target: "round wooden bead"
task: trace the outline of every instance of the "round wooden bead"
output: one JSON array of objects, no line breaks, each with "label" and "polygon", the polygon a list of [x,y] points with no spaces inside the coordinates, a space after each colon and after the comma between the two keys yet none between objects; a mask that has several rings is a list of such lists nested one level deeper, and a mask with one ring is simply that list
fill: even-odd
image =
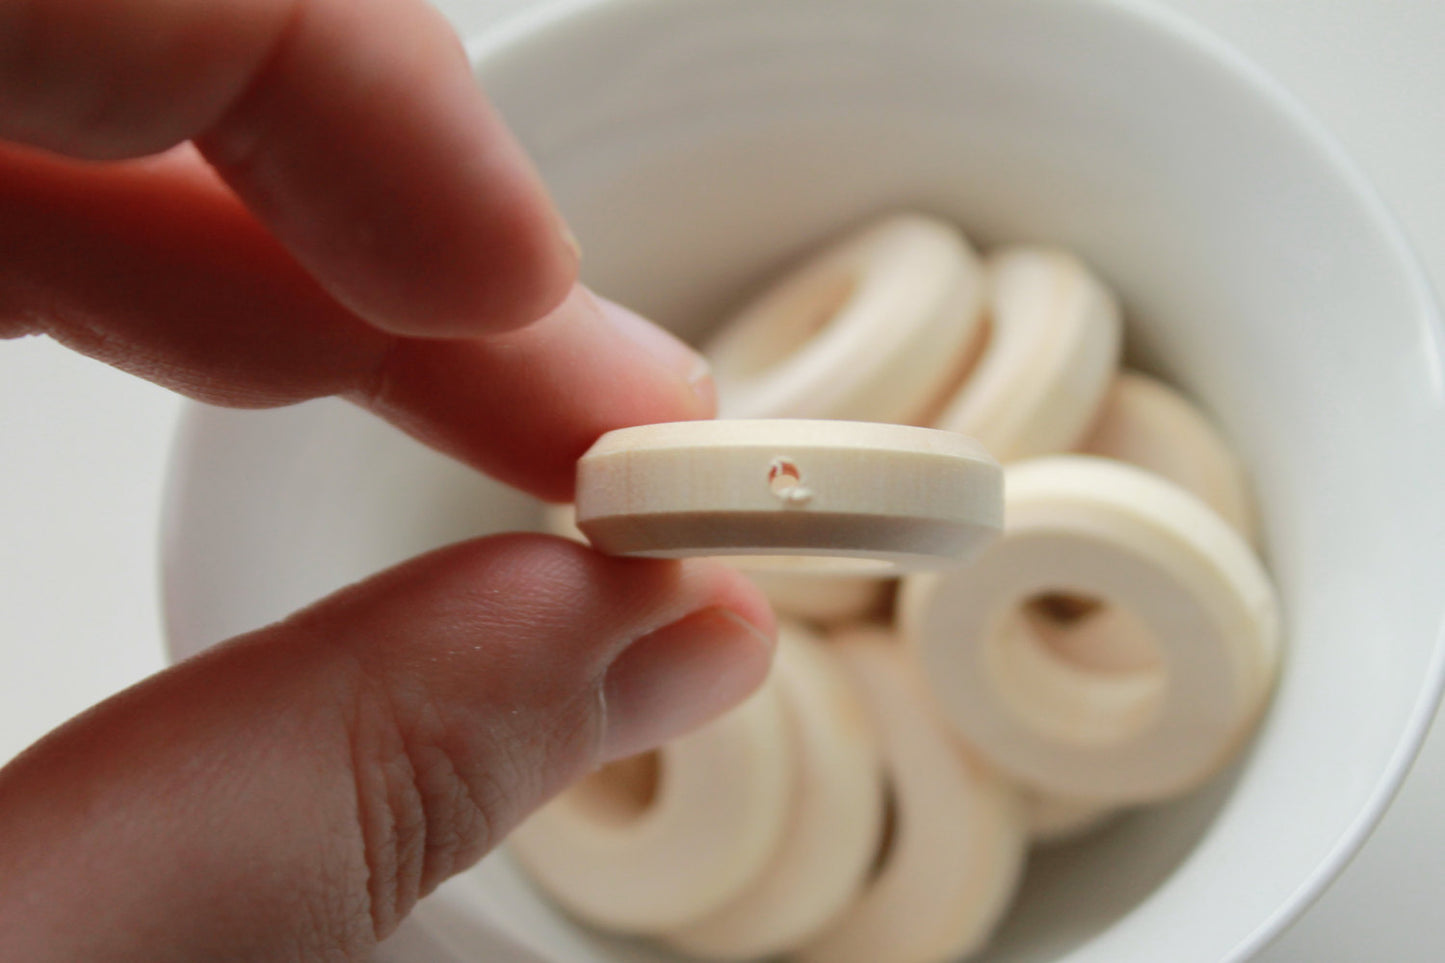
[{"label": "round wooden bead", "polygon": [[718,391],[720,415],[725,418],[819,418],[900,422],[912,421],[943,387],[981,320],[982,280],[980,263],[960,233],[947,223],[918,214],[888,216],[833,245],[785,277],[729,322],[704,347]]},{"label": "round wooden bead", "polygon": [[927,710],[923,690],[891,634],[875,629],[853,629],[834,636],[834,647],[858,684],[883,742],[885,774],[891,790],[892,826],[874,873],[857,900],[826,930],[795,953],[805,963],[944,963],[974,952],[984,944],[1009,905],[1021,874],[1026,842],[1016,796],[1002,778],[943,729]]},{"label": "round wooden bead", "polygon": [[[578,461],[576,522],[594,547],[608,554],[668,558],[702,555],[746,556],[754,568],[781,557],[788,572],[871,574],[959,565],[995,536],[1002,524],[1001,470],[974,442],[957,434],[908,426],[836,421],[757,420],[680,422],[626,428],[607,433]],[[817,559],[806,567],[798,564],[800,555]]]},{"label": "round wooden bead", "polygon": [[[790,812],[794,765],[793,740],[778,683],[771,677],[752,697],[728,714],[646,756],[612,764],[571,787],[530,818],[510,836],[509,849],[523,869],[566,911],[601,928],[634,933],[658,933],[688,925],[734,900],[767,865],[779,843]],[[643,766],[654,769],[654,775],[638,776]]]},{"label": "round wooden bead", "polygon": [[698,922],[669,935],[667,941],[684,952],[704,959],[742,960],[766,957],[789,950],[822,928],[855,897],[864,882],[877,849],[883,822],[883,789],[878,742],[855,687],[833,653],[804,628],[782,624],[775,667],[797,739],[794,803],[781,843],[764,872],[736,900]]},{"label": "round wooden bead", "polygon": [[1080,451],[1124,461],[1155,472],[1194,493],[1227,520],[1252,544],[1256,537],[1252,501],[1242,465],[1206,416],[1175,390],[1154,379],[1135,372],[1125,372],[1116,377],[1104,401],[1095,427],[1080,447]]},{"label": "round wooden bead", "polygon": [[959,387],[930,424],[975,438],[1001,463],[1073,449],[1089,429],[1117,368],[1123,327],[1117,302],[1105,286],[1073,255],[1048,247],[1015,247],[991,254],[987,260],[989,336],[982,353]]},{"label": "round wooden bead", "polygon": [[[1139,803],[1170,797],[1198,785],[1227,761],[1257,720],[1275,676],[1279,658],[1279,617],[1274,591],[1261,566],[1239,534],[1192,494],[1150,472],[1104,459],[1073,455],[1034,460],[1008,468],[1006,480],[1008,522],[1004,534],[966,569],[909,578],[900,592],[900,622],[947,717],[971,743],[1021,783],[1044,791],[1106,802]],[[1158,662],[1114,673],[1083,668],[1057,655],[1037,614],[1038,601],[1052,598],[1079,605],[1083,624],[1103,618],[1107,633],[1146,633],[1148,645],[1129,643],[1126,650],[1155,652]]]}]

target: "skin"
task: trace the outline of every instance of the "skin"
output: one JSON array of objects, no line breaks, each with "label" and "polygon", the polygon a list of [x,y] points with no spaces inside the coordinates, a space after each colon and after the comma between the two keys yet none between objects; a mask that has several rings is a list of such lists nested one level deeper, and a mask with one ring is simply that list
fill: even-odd
[{"label": "skin", "polygon": [[[577,251],[530,165],[474,84],[452,31],[422,0],[3,0],[0,24],[0,337],[42,335],[208,403],[257,408],[340,394],[446,453],[549,500],[570,498],[574,460],[602,432],[626,425],[712,416],[715,398],[698,357],[666,334],[576,285]],[[708,720],[749,694],[767,671],[775,628],[765,601],[741,576],[716,564],[612,560],[556,538],[520,534],[460,543],[411,561],[136,684],[51,733],[0,771],[0,958],[32,961],[363,960],[429,889],[477,860],[543,800],[600,763],[652,747]]]}]

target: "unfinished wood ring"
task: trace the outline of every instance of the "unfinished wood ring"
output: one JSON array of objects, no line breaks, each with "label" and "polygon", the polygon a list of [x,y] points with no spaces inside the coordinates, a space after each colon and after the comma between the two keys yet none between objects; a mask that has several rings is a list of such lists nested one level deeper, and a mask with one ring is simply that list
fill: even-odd
[{"label": "unfinished wood ring", "polygon": [[1081,261],[1065,251],[1041,247],[1015,247],[992,253],[986,261],[989,335],[981,355],[932,423],[935,427],[955,431],[976,439],[1001,463],[1073,449],[1088,431],[1116,370],[1121,349],[1122,323],[1117,302],[1109,291]]},{"label": "unfinished wood ring", "polygon": [[1229,522],[1252,544],[1256,539],[1253,505],[1243,466],[1204,413],[1169,386],[1137,372],[1125,372],[1116,377],[1104,401],[1095,427],[1079,449],[1083,452],[1121,460],[1155,472],[1194,493]]},{"label": "unfinished wood ring", "polygon": [[729,322],[704,347],[718,391],[721,418],[819,418],[897,422],[912,422],[944,385],[981,320],[983,276],[978,260],[961,234],[948,223],[917,214],[901,214],[876,222],[831,246],[782,279]]},{"label": "unfinished wood ring", "polygon": [[927,710],[923,689],[892,636],[884,630],[857,628],[833,636],[834,648],[858,685],[883,741],[885,773],[891,789],[892,831],[878,867],[858,899],[827,930],[797,950],[795,958],[806,963],[937,963],[960,958],[981,948],[1009,906],[1021,874],[1026,842],[1017,798],[1005,781],[942,728]]},{"label": "unfinished wood ring", "polygon": [[[650,754],[613,764],[573,786],[533,815],[508,839],[510,851],[535,882],[570,914],[602,928],[631,933],[657,933],[685,926],[734,900],[767,865],[787,824],[793,787],[794,745],[778,684],[771,678],[745,703],[720,718]],[[638,777],[637,766],[648,759],[655,764],[654,776]]]},{"label": "unfinished wood ring", "polygon": [[[808,559],[799,559],[796,566],[803,571],[788,571],[781,558],[774,560],[774,567],[761,569],[749,566],[746,558],[732,560],[733,564],[747,575],[764,593],[775,610],[781,615],[826,625],[864,618],[880,611],[893,581],[879,577],[839,575],[810,575],[805,572],[813,562]],[[544,531],[587,544],[587,539],[576,525],[575,505],[546,505],[543,510],[542,527]]]},{"label": "unfinished wood ring", "polygon": [[667,942],[684,952],[704,959],[739,960],[763,958],[789,950],[824,927],[858,894],[872,863],[883,828],[883,788],[879,745],[853,681],[819,639],[800,626],[783,623],[780,630],[775,670],[798,737],[793,808],[781,842],[767,868],[736,900],[706,918],[667,936]]},{"label": "unfinished wood ring", "polygon": [[[1006,470],[1006,532],[966,569],[912,577],[900,591],[900,625],[923,664],[943,711],[965,737],[1021,783],[1045,791],[1107,802],[1138,803],[1167,798],[1197,786],[1225,763],[1252,729],[1273,684],[1279,658],[1279,610],[1269,578],[1239,534],[1193,495],[1152,473],[1105,459],[1074,455],[1023,462]],[[1147,631],[1158,656],[1158,667],[1106,675],[1057,657],[1032,618],[1035,599],[1056,597],[1100,602],[1082,617],[1118,619],[1115,631]]]},{"label": "unfinished wood ring", "polygon": [[[1254,535],[1251,501],[1242,466],[1204,414],[1171,387],[1139,373],[1125,371],[1116,376],[1104,400],[1096,424],[1080,448],[1083,453],[1112,458],[1155,472],[1199,496],[1252,542]],[[1138,634],[1111,631],[1096,618],[1079,630],[1056,634],[1053,643],[1057,653],[1079,666],[1107,672],[1142,666],[1149,658],[1147,649],[1140,649]],[[1034,843],[1052,844],[1068,841],[1092,831],[1110,818],[1114,806],[1033,792],[1024,794]]]},{"label": "unfinished wood ring", "polygon": [[[1250,497],[1241,465],[1203,414],[1173,389],[1137,372],[1125,372],[1116,377],[1106,397],[1092,433],[1079,451],[1123,461],[1154,472],[1195,494],[1252,541],[1253,533]],[[1084,667],[1110,671],[1141,665],[1149,656],[1137,647],[1139,635],[1108,631],[1107,626],[1092,620],[1084,630],[1058,634],[1052,641],[1059,654]]]},{"label": "unfinished wood ring", "polygon": [[[607,433],[578,461],[576,523],[596,549],[614,555],[668,558],[702,555],[745,556],[753,568],[781,558],[788,572],[875,574],[959,565],[996,535],[1002,523],[1001,470],[973,441],[955,434],[908,426],[836,421],[759,420],[682,422],[625,428]],[[799,556],[817,559],[806,567],[797,562]]]}]

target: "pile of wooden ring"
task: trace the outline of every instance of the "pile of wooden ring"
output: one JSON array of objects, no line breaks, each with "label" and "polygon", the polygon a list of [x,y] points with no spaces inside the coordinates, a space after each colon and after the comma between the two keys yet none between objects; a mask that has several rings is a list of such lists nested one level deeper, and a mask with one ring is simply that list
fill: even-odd
[{"label": "pile of wooden ring", "polygon": [[932,426],[976,438],[1004,467],[1002,532],[980,544],[968,565],[894,579],[760,571],[757,578],[784,619],[774,673],[758,693],[734,712],[654,753],[610,765],[565,792],[516,832],[511,851],[540,887],[573,916],[610,931],[650,936],[688,956],[731,961],[785,954],[814,963],[943,963],[981,950],[1012,900],[1028,846],[1076,838],[1123,809],[1177,797],[1206,781],[1237,753],[1261,715],[1278,670],[1280,641],[1275,591],[1255,554],[1251,502],[1241,466],[1204,415],[1174,390],[1142,374],[1119,370],[1123,326],[1115,297],[1081,261],[1065,251],[1035,247],[1001,248],[981,261],[956,229],[935,219],[909,214],[879,220],[811,259],[742,311],[708,346],[725,417],[839,419]]}]

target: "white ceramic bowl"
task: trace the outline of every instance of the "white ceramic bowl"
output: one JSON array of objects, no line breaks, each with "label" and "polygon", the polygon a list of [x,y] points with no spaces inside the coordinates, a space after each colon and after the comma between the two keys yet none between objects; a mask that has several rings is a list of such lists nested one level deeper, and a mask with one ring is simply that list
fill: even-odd
[{"label": "white ceramic bowl", "polygon": [[[1118,289],[1127,310],[1132,358],[1183,387],[1214,414],[1253,472],[1269,559],[1288,618],[1288,667],[1258,738],[1235,771],[1199,796],[1127,819],[1093,841],[1040,856],[988,960],[1141,963],[1242,960],[1279,932],[1341,868],[1381,813],[1419,744],[1441,686],[1440,636],[1445,541],[1421,536],[1445,525],[1445,335],[1413,257],[1369,187],[1293,100],[1231,50],[1176,17],[1123,0],[585,0],[535,10],[475,47],[479,75],[538,161],[583,243],[586,277],[601,290],[693,336],[788,258],[869,214],[908,205],[956,219],[979,244],[1040,239],[1075,247]],[[533,506],[336,403],[319,403],[267,414],[191,410],[181,435],[167,516],[166,609],[176,655],[275,617],[346,581],[436,543],[533,522]],[[521,884],[504,859],[491,859],[426,904],[420,916],[457,957],[574,962],[666,960],[652,950],[592,937],[558,918]],[[393,950],[398,959],[439,960],[435,947]]]}]

